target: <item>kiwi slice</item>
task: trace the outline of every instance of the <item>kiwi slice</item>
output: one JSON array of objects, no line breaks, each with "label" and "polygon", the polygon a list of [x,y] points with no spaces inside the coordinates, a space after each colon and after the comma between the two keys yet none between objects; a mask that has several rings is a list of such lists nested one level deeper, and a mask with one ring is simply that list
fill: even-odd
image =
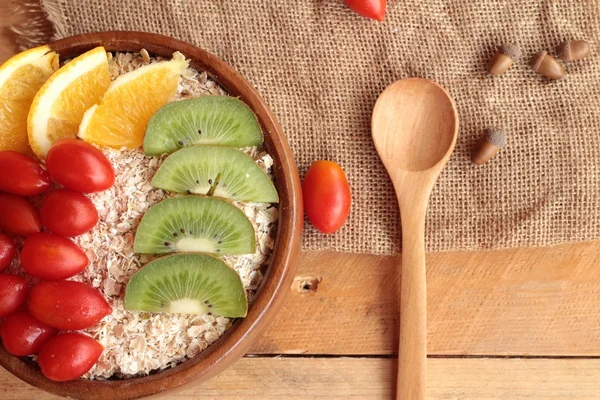
[{"label": "kiwi slice", "polygon": [[202,96],[197,98],[173,102],[164,106],[152,116],[148,124],[143,145],[146,155],[159,155],[173,152],[185,146],[204,145],[217,145],[235,147],[242,147],[260,145],[263,141],[263,134],[259,124],[252,110],[243,102],[236,98],[228,96]]},{"label": "kiwi slice", "polygon": [[225,201],[216,198],[208,197],[187,196],[167,199],[151,207],[142,218],[137,230],[134,243],[134,249],[135,253],[152,254],[163,254],[176,252],[195,253],[206,253],[222,255],[235,255],[255,253],[255,233],[252,224],[243,212],[235,206]]},{"label": "kiwi slice", "polygon": [[179,193],[210,195],[237,201],[261,202],[266,203],[277,203],[279,199],[277,192],[270,178],[255,162],[252,158],[243,152],[233,148],[214,146],[203,146],[186,148],[179,150],[168,157],[156,173],[152,181],[152,186],[168,191]]},{"label": "kiwi slice", "polygon": [[126,288],[124,303],[127,310],[192,314],[209,314],[233,318],[246,316],[248,304],[244,287],[239,274],[218,258],[209,255],[191,254],[178,254],[154,260],[132,276]]}]

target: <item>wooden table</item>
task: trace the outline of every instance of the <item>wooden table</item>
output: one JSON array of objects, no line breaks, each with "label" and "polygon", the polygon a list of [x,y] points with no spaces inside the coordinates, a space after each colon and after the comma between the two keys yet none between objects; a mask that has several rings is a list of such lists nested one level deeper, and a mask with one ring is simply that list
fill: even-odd
[{"label": "wooden table", "polygon": [[[428,399],[600,399],[600,241],[542,249],[520,249],[495,252],[457,252],[428,255]],[[225,372],[208,382],[191,386],[160,398],[247,399],[350,399],[390,399],[395,391],[397,337],[396,276],[394,258],[370,255],[315,252],[303,254],[297,273],[298,279],[290,290],[287,301],[276,321],[253,347],[249,355]],[[51,399],[55,397],[35,389],[0,368],[0,399]],[[0,62],[16,52],[8,27],[10,11],[3,1],[0,5]],[[319,282],[308,294],[300,291],[305,281]]]}]

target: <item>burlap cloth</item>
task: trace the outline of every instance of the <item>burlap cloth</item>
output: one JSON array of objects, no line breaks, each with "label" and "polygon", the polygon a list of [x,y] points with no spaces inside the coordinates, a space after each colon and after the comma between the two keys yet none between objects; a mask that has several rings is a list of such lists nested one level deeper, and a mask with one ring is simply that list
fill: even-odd
[{"label": "burlap cloth", "polygon": [[[353,187],[352,213],[345,227],[335,235],[321,235],[307,224],[304,247],[311,250],[326,249],[355,252],[394,253],[400,249],[399,214],[391,185],[372,145],[369,126],[372,108],[381,90],[397,79],[413,76],[433,79],[445,86],[456,100],[462,124],[454,156],[441,177],[431,199],[427,228],[427,244],[429,251],[536,246],[600,238],[600,215],[598,204],[600,190],[600,22],[599,0],[557,1],[521,0],[487,1],[457,0],[404,0],[390,3],[384,24],[356,16],[338,0],[182,0],[160,1],[138,0],[43,0],[57,38],[87,32],[110,30],[139,30],[160,33],[186,40],[216,54],[239,70],[264,96],[277,115],[287,135],[302,175],[314,159],[333,159],[343,166]],[[552,50],[566,38],[586,39],[592,43],[593,56],[567,65],[568,79],[552,83],[532,72],[528,65],[532,55],[542,49]],[[488,126],[499,126],[508,133],[508,147],[484,167],[473,167],[468,159],[473,146]],[[491,78],[484,70],[496,46],[506,41],[519,44],[525,59],[502,76]]]}]

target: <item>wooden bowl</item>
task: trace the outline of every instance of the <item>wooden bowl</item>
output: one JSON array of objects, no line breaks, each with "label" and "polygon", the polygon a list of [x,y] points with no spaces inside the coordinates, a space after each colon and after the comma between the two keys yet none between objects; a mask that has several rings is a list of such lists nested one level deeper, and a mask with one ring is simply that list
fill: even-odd
[{"label": "wooden bowl", "polygon": [[239,98],[249,105],[257,116],[265,135],[265,147],[274,160],[275,183],[280,197],[279,209],[280,213],[274,250],[264,278],[246,318],[236,320],[233,325],[219,340],[195,357],[172,368],[143,377],[120,380],[79,380],[62,383],[50,381],[41,374],[37,364],[28,359],[12,356],[0,345],[0,364],[20,379],[34,386],[55,394],[72,398],[101,399],[132,399],[159,393],[193,381],[205,381],[227,368],[244,355],[263,329],[272,321],[283,303],[285,296],[291,285],[295,265],[300,252],[303,217],[300,183],[296,164],[281,128],[266,103],[247,81],[230,66],[215,56],[190,44],[161,35],[137,32],[102,32],[71,37],[51,43],[50,47],[58,52],[62,60],[75,57],[88,50],[101,45],[108,51],[137,52],[143,47],[152,55],[171,57],[173,52],[179,51],[191,60],[190,66],[200,71],[204,71],[230,94]]}]

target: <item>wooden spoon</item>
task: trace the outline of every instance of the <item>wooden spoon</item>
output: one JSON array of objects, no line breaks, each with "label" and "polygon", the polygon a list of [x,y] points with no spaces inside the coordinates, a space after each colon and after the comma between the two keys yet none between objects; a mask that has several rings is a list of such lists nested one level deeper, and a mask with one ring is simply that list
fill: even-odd
[{"label": "wooden spoon", "polygon": [[400,313],[400,331],[397,397],[402,400],[419,400],[425,398],[426,384],[426,357],[427,353],[425,244],[424,235],[426,213],[430,194],[441,171],[448,161],[455,146],[458,130],[458,115],[454,101],[440,85],[424,79],[412,78],[395,82],[383,91],[375,105],[372,120],[372,136],[377,150],[389,174],[395,189],[400,209],[402,229],[402,247]]}]

